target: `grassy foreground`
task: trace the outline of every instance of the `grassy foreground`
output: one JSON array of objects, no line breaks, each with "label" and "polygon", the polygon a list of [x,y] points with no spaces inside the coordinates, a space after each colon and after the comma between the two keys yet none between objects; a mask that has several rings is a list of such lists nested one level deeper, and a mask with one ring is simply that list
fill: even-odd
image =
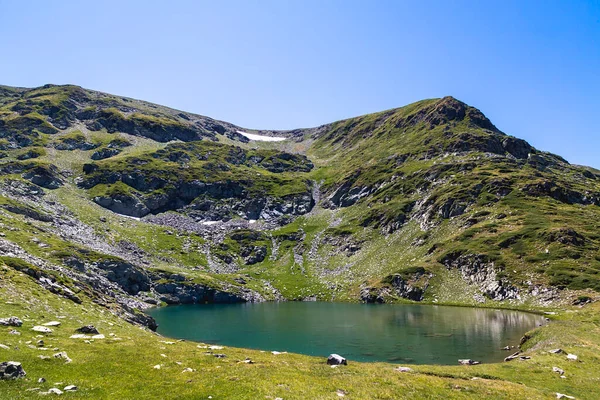
[{"label": "grassy foreground", "polygon": [[[556,392],[568,394],[578,399],[596,399],[600,393],[598,382],[600,375],[600,306],[596,304],[560,312],[549,325],[529,333],[530,338],[523,347],[530,360],[474,366],[411,366],[414,372],[397,372],[394,364],[349,362],[348,366],[333,368],[325,364],[325,358],[266,352],[228,347],[212,350],[199,343],[172,340],[124,322],[103,308],[86,300],[80,305],[52,295],[20,273],[8,268],[0,268],[0,317],[17,316],[24,321],[22,328],[0,327],[0,342],[11,349],[0,349],[1,359],[21,362],[28,376],[12,381],[0,381],[0,399],[40,398],[39,393],[54,387],[61,389],[68,385],[77,385],[77,392],[66,392],[60,397],[105,399],[335,399],[343,397],[353,399],[435,399],[444,398],[543,399],[556,398]],[[86,324],[94,324],[106,338],[87,341],[70,338],[75,329]],[[62,323],[49,334],[38,334],[30,328],[54,320]],[[565,354],[550,354],[546,351],[559,348],[578,356],[578,361],[568,361]],[[60,351],[67,353],[72,363],[53,356]],[[551,370],[555,366],[564,370],[566,379]],[[217,358],[207,352],[226,354],[226,358]],[[36,346],[39,339],[44,340],[44,347]],[[9,334],[11,330],[17,330],[21,335]],[[40,377],[47,379],[45,383],[37,383]],[[241,362],[249,357],[254,363]],[[192,372],[182,372],[190,367]]]}]

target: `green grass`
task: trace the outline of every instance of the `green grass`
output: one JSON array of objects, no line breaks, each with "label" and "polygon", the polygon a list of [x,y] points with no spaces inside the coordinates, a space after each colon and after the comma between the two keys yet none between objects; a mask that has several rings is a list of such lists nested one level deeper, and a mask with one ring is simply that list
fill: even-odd
[{"label": "green grass", "polygon": [[[531,338],[525,345],[525,354],[532,356],[531,360],[466,367],[414,365],[412,374],[393,371],[394,364],[349,362],[349,366],[333,369],[326,365],[324,357],[311,357],[292,354],[274,355],[269,352],[226,347],[218,352],[228,355],[224,360],[205,354],[207,350],[192,342],[169,340],[124,322],[104,308],[85,299],[81,306],[50,294],[36,285],[30,278],[10,269],[2,268],[0,272],[2,278],[0,312],[2,316],[17,315],[25,321],[18,336],[8,334],[9,328],[0,328],[0,342],[9,346],[11,350],[2,350],[3,358],[21,362],[27,373],[27,378],[11,381],[0,381],[0,390],[6,398],[16,399],[39,398],[38,393],[26,390],[38,387],[41,391],[73,384],[80,388],[77,392],[64,394],[70,398],[171,399],[223,398],[232,399],[279,397],[290,399],[337,399],[337,390],[343,390],[348,397],[364,399],[441,398],[544,399],[554,397],[556,392],[565,393],[581,399],[594,399],[599,362],[600,322],[597,304],[560,313],[550,324],[529,334]],[[32,340],[34,344],[39,338],[30,331],[31,327],[51,320],[61,321],[61,325],[43,337],[47,351],[28,347],[25,342]],[[77,328],[85,324],[93,324],[107,337],[86,343],[82,340],[69,338]],[[564,355],[552,355],[545,352],[553,348],[559,348],[578,355],[578,362],[569,362]],[[70,364],[51,356],[59,351],[65,351],[72,360]],[[552,369],[553,365],[564,369],[567,379],[561,379]],[[42,361],[37,355],[49,355],[51,359]],[[239,363],[248,357],[254,364]],[[195,372],[181,373],[185,368],[193,368]],[[47,379],[43,384],[36,381],[41,377]],[[154,365],[162,365],[160,370],[153,369]]]}]

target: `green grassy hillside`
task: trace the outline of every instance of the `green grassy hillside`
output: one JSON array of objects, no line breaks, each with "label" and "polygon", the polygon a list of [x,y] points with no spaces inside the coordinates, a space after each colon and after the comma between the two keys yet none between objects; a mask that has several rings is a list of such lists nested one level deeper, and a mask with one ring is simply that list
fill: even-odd
[{"label": "green grassy hillside", "polygon": [[[0,86],[0,240],[2,276],[0,283],[0,318],[16,315],[25,321],[17,336],[9,333],[14,328],[0,327],[4,358],[22,362],[28,378],[0,383],[0,392],[11,398],[31,398],[59,382],[80,386],[70,397],[119,398],[182,398],[339,398],[341,394],[350,398],[548,398],[556,392],[592,399],[599,334],[596,303],[600,289],[600,171],[570,163],[500,131],[478,110],[450,97],[426,100],[396,109],[336,122],[316,128],[287,131],[259,131],[133,99],[67,86],[48,85],[33,89]],[[233,348],[225,361],[208,356],[193,343],[166,344],[150,330],[156,326],[142,311],[148,307],[169,304],[313,299],[358,302],[413,302],[560,311],[554,322],[533,332],[523,348],[532,354],[531,361],[469,367],[414,366],[414,373],[398,373],[388,364],[353,364],[343,369],[330,369],[319,359],[295,355],[280,356]],[[54,318],[62,324],[44,339],[45,346],[67,351],[73,362],[41,359],[31,327]],[[70,338],[75,328],[89,322],[114,335],[88,343]],[[580,355],[580,361],[568,364],[545,351],[559,346]],[[240,132],[286,138],[275,143],[250,140]],[[568,374],[564,380],[551,370],[557,361]],[[249,356],[256,364],[237,363]],[[38,375],[46,377],[46,383],[36,384]],[[187,366],[197,372],[180,373]]]}]

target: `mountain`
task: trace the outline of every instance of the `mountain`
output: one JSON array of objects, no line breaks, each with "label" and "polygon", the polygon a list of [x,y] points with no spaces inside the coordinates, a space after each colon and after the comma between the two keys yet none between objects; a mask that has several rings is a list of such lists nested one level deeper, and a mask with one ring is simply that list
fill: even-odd
[{"label": "mountain", "polygon": [[499,130],[482,112],[454,98],[428,99],[399,108],[306,129],[283,131],[252,130],[210,118],[136,100],[71,86],[48,85],[32,89],[0,86],[0,249],[6,310],[42,315],[46,308],[57,314],[66,303],[75,321],[82,321],[83,309],[93,309],[88,318],[100,320],[107,315],[155,330],[155,322],[141,311],[159,304],[292,300],[437,303],[535,309],[578,307],[600,298],[600,171],[571,164],[557,155],[547,153]]}]

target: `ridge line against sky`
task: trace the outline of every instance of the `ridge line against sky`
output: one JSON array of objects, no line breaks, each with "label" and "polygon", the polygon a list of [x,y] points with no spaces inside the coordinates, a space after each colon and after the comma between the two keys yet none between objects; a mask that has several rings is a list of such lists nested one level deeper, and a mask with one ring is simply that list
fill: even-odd
[{"label": "ridge line against sky", "polygon": [[3,37],[4,62],[0,63],[0,84],[29,87],[69,83],[95,90],[140,99],[229,122],[250,129],[289,129],[316,126],[334,121],[398,107],[427,98],[450,95],[481,110],[501,131],[528,140],[536,148],[559,154],[571,162],[600,168],[600,134],[597,121],[600,105],[600,1],[439,1],[396,1],[314,0],[281,2],[276,0],[158,2],[137,0],[92,2],[60,1],[0,1],[0,33]]}]

